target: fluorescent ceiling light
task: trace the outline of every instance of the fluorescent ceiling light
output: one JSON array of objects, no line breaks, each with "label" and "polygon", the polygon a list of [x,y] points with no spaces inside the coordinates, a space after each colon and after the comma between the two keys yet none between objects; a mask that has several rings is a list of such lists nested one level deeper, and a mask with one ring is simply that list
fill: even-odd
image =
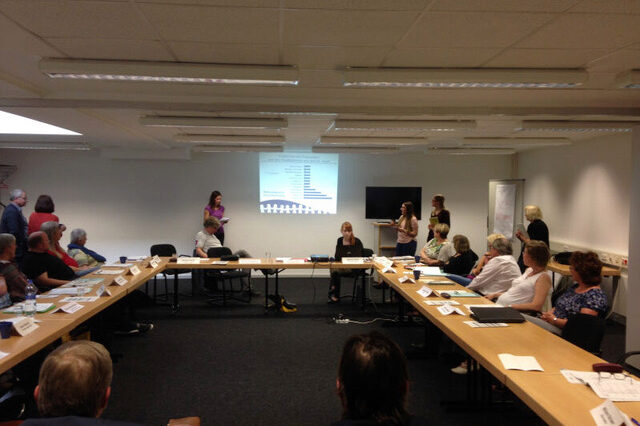
[{"label": "fluorescent ceiling light", "polygon": [[271,146],[263,145],[214,145],[210,146],[198,146],[191,149],[195,152],[281,152],[285,149],[280,145],[269,145]]},{"label": "fluorescent ceiling light", "polygon": [[173,137],[174,141],[184,143],[221,143],[225,144],[236,143],[264,144],[281,143],[285,143],[285,138],[282,136],[240,135],[220,135],[198,134],[178,134]]},{"label": "fluorescent ceiling light", "polygon": [[561,132],[581,133],[588,132],[631,132],[633,127],[640,126],[640,121],[636,122],[608,121],[546,121],[524,120],[519,131],[538,131]]},{"label": "fluorescent ceiling light", "polygon": [[317,153],[371,153],[375,154],[380,153],[392,153],[398,151],[398,147],[383,147],[349,146],[312,146],[312,152]]},{"label": "fluorescent ceiling light", "polygon": [[423,145],[428,143],[427,138],[412,138],[390,137],[327,137],[325,136],[320,138],[320,143],[324,145],[385,145],[389,146],[410,145]]},{"label": "fluorescent ceiling light", "polygon": [[445,131],[450,131],[472,129],[476,128],[476,122],[472,120],[454,121],[456,120],[443,120],[439,121],[433,120],[360,120],[336,119],[334,127],[335,130],[392,130],[396,131],[405,130]]},{"label": "fluorescent ceiling light", "polygon": [[70,130],[55,126],[32,119],[6,112],[0,110],[0,134],[28,134],[51,135],[81,135],[81,134]]},{"label": "fluorescent ceiling light", "polygon": [[616,78],[615,83],[616,81],[616,87],[624,88],[629,89],[640,89],[640,70],[631,70],[619,74]]},{"label": "fluorescent ceiling light", "polygon": [[279,129],[286,128],[287,124],[286,119],[278,118],[236,118],[214,117],[171,116],[145,116],[139,118],[139,123],[144,126],[165,127],[199,127],[222,128],[249,129]]},{"label": "fluorescent ceiling light", "polygon": [[90,150],[89,146],[83,143],[75,143],[53,142],[50,143],[46,142],[6,142],[0,141],[0,149],[15,149],[38,150]]},{"label": "fluorescent ceiling light", "polygon": [[432,148],[428,148],[427,152],[428,154],[447,155],[508,155],[515,154],[515,149],[493,148],[438,148],[434,147]]},{"label": "fluorescent ceiling light", "polygon": [[571,145],[572,143],[570,139],[566,138],[464,138],[462,145],[471,147],[475,146],[492,147],[502,147],[507,148],[515,146],[558,146]]},{"label": "fluorescent ceiling light", "polygon": [[587,81],[588,75],[585,70],[573,69],[541,69],[473,68],[346,68],[344,86],[351,87],[403,87],[426,88],[508,88],[512,89],[529,88],[570,88],[578,86]]},{"label": "fluorescent ceiling light", "polygon": [[42,59],[39,64],[40,71],[52,78],[90,80],[117,81],[152,82],[186,83],[195,84],[237,84],[260,85],[290,85],[294,86],[298,84],[298,70],[292,66],[250,65],[205,64],[193,63],[161,62],[131,61],[97,60]]}]

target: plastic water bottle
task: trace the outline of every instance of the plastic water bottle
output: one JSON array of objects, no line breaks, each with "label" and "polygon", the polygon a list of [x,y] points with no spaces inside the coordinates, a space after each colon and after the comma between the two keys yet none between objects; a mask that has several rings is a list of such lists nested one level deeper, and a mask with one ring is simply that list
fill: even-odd
[{"label": "plastic water bottle", "polygon": [[23,311],[24,316],[34,316],[36,312],[36,297],[37,289],[32,280],[28,280],[28,284],[25,288],[25,300],[24,304]]}]

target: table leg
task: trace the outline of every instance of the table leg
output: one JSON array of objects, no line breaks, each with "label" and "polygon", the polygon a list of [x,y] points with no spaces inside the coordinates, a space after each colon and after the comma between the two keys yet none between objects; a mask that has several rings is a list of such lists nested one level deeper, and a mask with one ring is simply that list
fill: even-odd
[{"label": "table leg", "polygon": [[179,282],[178,278],[179,274],[177,269],[175,269],[174,272],[174,292],[172,308],[172,312],[175,313],[179,310]]},{"label": "table leg", "polygon": [[269,291],[269,274],[265,274],[265,303],[264,307],[266,312],[268,309],[268,303],[269,297],[268,299]]}]

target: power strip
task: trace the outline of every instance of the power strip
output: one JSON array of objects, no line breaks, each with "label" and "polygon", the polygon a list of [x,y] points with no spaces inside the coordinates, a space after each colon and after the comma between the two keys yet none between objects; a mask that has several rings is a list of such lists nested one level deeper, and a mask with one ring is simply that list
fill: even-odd
[{"label": "power strip", "polygon": [[347,324],[351,321],[349,319],[343,318],[337,318],[336,320],[335,318],[335,323],[338,324]]}]

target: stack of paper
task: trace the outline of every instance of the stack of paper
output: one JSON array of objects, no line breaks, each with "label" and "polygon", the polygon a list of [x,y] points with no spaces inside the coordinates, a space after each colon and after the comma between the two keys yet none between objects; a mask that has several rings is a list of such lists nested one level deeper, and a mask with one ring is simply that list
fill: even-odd
[{"label": "stack of paper", "polygon": [[513,370],[534,371],[544,371],[536,359],[532,356],[517,356],[510,354],[505,353],[501,354],[497,354],[502,363],[505,369]]}]

